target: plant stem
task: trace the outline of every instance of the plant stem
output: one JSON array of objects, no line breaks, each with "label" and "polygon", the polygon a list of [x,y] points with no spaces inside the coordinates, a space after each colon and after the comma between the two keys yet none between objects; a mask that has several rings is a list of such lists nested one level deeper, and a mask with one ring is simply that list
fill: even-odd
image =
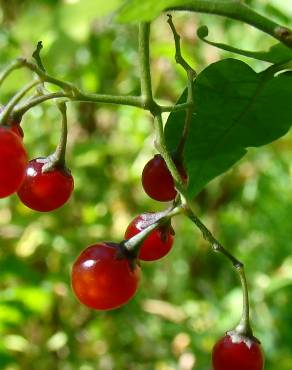
[{"label": "plant stem", "polygon": [[202,233],[204,239],[209,242],[212,248],[216,252],[220,252],[227,258],[231,261],[239,276],[241,284],[243,297],[243,305],[241,318],[239,324],[236,326],[235,331],[237,333],[249,337],[253,337],[252,331],[250,323],[249,306],[249,301],[247,283],[243,263],[236,258],[227,250],[223,246],[213,235],[210,231],[195,214],[192,210],[190,206],[191,202],[187,202],[185,206],[185,213],[190,220],[197,226]]},{"label": "plant stem", "polygon": [[209,242],[212,247],[213,251],[219,252],[225,255],[232,263],[235,268],[242,268],[243,264],[228,252],[221,244],[213,235],[210,231],[194,213],[188,204],[185,208],[185,213],[190,220],[199,228],[202,233],[204,239]]},{"label": "plant stem", "polygon": [[177,105],[167,106],[159,105],[161,112],[172,112],[185,110],[191,106],[192,104],[187,102],[186,103],[176,104]]},{"label": "plant stem", "polygon": [[63,167],[65,167],[65,159],[67,140],[68,131],[67,124],[67,109],[66,104],[65,102],[61,102],[57,104],[62,116],[62,124],[60,140],[56,149],[55,154],[57,162],[57,164]]},{"label": "plant stem", "polygon": [[151,76],[149,59],[150,59],[149,45],[150,31],[150,22],[143,22],[139,24],[139,56],[140,62],[141,84],[141,97],[145,100],[146,104],[153,100],[152,89]]},{"label": "plant stem", "polygon": [[21,120],[21,118],[28,110],[41,103],[47,100],[51,100],[52,99],[70,97],[70,94],[63,92],[55,92],[57,93],[52,93],[41,95],[38,96],[29,100],[21,106],[14,108],[13,112],[12,113],[12,117],[16,119],[17,120]]},{"label": "plant stem", "polygon": [[1,125],[5,124],[8,120],[13,109],[20,100],[24,97],[27,92],[37,85],[38,85],[42,82],[38,80],[35,80],[24,86],[24,88],[19,91],[8,103],[3,110],[0,115],[0,125]]},{"label": "plant stem", "polygon": [[245,336],[249,337],[253,337],[253,334],[252,329],[250,323],[249,302],[249,298],[247,285],[246,276],[244,270],[244,266],[238,266],[237,269],[239,276],[242,288],[243,297],[243,301],[242,316],[240,321],[238,325],[236,326],[235,331],[239,334],[245,335]]},{"label": "plant stem", "polygon": [[40,54],[43,47],[42,42],[43,41],[39,41],[35,50],[32,55],[32,56],[35,60],[38,67],[44,72],[46,72],[45,68],[42,62]]},{"label": "plant stem", "polygon": [[156,114],[155,119],[155,128],[156,136],[155,145],[158,151],[162,156],[165,161],[168,168],[174,180],[175,186],[178,191],[183,195],[185,193],[186,189],[186,185],[183,181],[173,160],[170,154],[167,149],[164,136],[163,127],[163,122],[161,114]]},{"label": "plant stem", "polygon": [[291,29],[284,27],[262,15],[258,13],[239,0],[221,1],[223,0],[191,0],[186,5],[170,7],[165,11],[176,10],[184,10],[202,13],[206,13],[223,16],[244,22],[268,34],[277,39],[292,49],[292,33]]},{"label": "plant stem", "polygon": [[64,90],[71,93],[74,97],[74,95],[79,93],[79,89],[77,87],[70,83],[61,80],[51,76],[41,69],[40,67],[33,63],[28,61],[24,58],[22,62],[24,67],[26,67],[37,74],[42,81],[42,82],[46,82],[51,83],[58,86]]},{"label": "plant stem", "polygon": [[177,32],[173,23],[171,15],[168,15],[168,22],[172,31],[174,39],[175,45],[175,59],[177,63],[181,65],[187,74],[188,82],[188,87],[187,102],[188,106],[186,109],[186,113],[185,122],[182,134],[177,148],[174,157],[176,163],[183,163],[183,154],[184,148],[193,114],[194,110],[194,102],[193,85],[193,81],[196,76],[197,75],[195,71],[187,62],[183,57],[181,51],[180,35]]},{"label": "plant stem", "polygon": [[[81,92],[77,95],[73,96],[69,93],[61,91],[60,92],[50,93],[38,96],[28,101],[21,106],[17,107],[13,110],[12,116],[16,119],[17,118],[20,120],[23,115],[29,110],[35,106],[45,101],[60,98],[67,98],[71,101],[76,101],[98,103],[110,104],[130,106],[145,109],[144,104],[140,96],[118,96],[112,95],[92,94],[88,94]],[[182,111],[189,107],[190,103],[184,103],[170,106],[157,105],[157,109],[163,112]]]},{"label": "plant stem", "polygon": [[65,159],[66,153],[67,137],[68,133],[67,122],[67,110],[66,103],[63,101],[57,103],[58,109],[60,110],[62,117],[62,123],[60,139],[56,149],[54,153],[48,157],[48,161],[43,165],[42,169],[42,173],[45,173],[51,171],[56,168],[57,168],[61,169],[65,171],[69,171],[66,167]]},{"label": "plant stem", "polygon": [[18,59],[14,61],[1,73],[0,78],[0,87],[4,81],[10,74],[12,72],[17,69],[21,68],[23,66],[22,64],[22,60],[20,59]]}]

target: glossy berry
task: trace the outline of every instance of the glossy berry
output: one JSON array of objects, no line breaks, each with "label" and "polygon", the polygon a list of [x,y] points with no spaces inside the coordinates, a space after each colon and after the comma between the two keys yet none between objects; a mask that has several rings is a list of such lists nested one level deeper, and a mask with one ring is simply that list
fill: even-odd
[{"label": "glossy berry", "polygon": [[[167,167],[165,162],[161,155],[157,154],[149,161],[148,161],[143,170],[142,177],[142,184],[145,191],[150,197],[158,201],[170,201],[175,199],[177,193],[175,189],[174,182],[171,174]],[[183,168],[178,166],[179,171],[184,180],[186,180],[186,174]]]},{"label": "glossy berry", "polygon": [[140,269],[136,264],[133,268],[127,259],[122,259],[118,257],[118,245],[102,242],[89,247],[82,252],[75,262],[72,269],[72,287],[78,299],[85,305],[91,308],[99,310],[108,310],[117,308],[129,301],[134,295],[138,286],[140,274]]},{"label": "glossy berry", "polygon": [[2,126],[4,127],[0,127],[0,198],[6,197],[17,191],[21,185],[24,179],[25,175],[25,171],[28,161],[27,153],[19,137],[12,132],[9,128]]},{"label": "glossy berry", "polygon": [[216,343],[213,349],[212,359],[213,365],[213,370],[263,370],[264,359],[260,344],[254,339],[249,338],[245,336],[239,335],[234,332],[229,332]]},{"label": "glossy berry", "polygon": [[[168,253],[172,247],[174,239],[173,232],[171,225],[164,225],[152,231],[144,241],[139,252],[138,258],[145,261],[151,261],[160,259]],[[129,224],[126,230],[125,234],[125,238],[128,239],[137,234],[148,226],[156,221],[154,213],[146,213],[138,216]]]},{"label": "glossy berry", "polygon": [[30,161],[26,169],[25,178],[22,185],[18,191],[18,195],[21,201],[28,207],[34,210],[42,212],[46,212],[54,210],[62,206],[69,199],[74,187],[74,181],[72,175],[65,170],[56,168],[48,172],[42,173],[42,167],[47,162],[47,158],[38,158]]}]

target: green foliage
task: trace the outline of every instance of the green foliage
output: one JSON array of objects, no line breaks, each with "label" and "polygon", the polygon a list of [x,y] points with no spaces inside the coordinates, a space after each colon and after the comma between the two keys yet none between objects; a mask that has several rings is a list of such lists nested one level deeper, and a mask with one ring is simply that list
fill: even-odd
[{"label": "green foliage", "polygon": [[[146,112],[124,107],[119,108],[82,103],[71,103],[69,107],[69,125],[68,164],[74,176],[76,185],[73,197],[65,207],[49,214],[36,213],[24,207],[15,196],[0,200],[0,368],[4,370],[182,370],[188,363],[193,370],[210,370],[210,351],[215,340],[238,321],[241,304],[241,294],[235,273],[222,257],[212,253],[192,224],[183,218],[173,220],[176,233],[175,244],[171,254],[158,263],[143,263],[143,280],[137,296],[126,306],[116,311],[101,313],[88,310],[80,305],[73,296],[70,285],[70,271],[73,261],[84,247],[101,240],[121,240],[127,223],[140,212],[160,210],[164,207],[149,199],[142,191],[140,177],[143,166],[153,154],[153,126]],[[256,336],[261,339],[266,355],[266,370],[290,370],[292,366],[291,353],[291,235],[292,183],[291,178],[292,138],[289,132],[285,137],[259,149],[250,149],[243,159],[222,176],[211,181],[195,200],[198,212],[226,247],[246,263]],[[38,40],[44,41],[43,60],[50,73],[74,82],[89,92],[139,94],[137,60],[137,27],[115,25],[106,18],[100,19],[94,14],[80,14],[84,2],[46,1],[5,1],[1,3],[2,21],[0,32],[0,68],[21,54],[29,58]],[[270,42],[259,33],[238,23],[206,16],[179,15],[174,18],[183,40],[183,54],[199,72],[208,64],[233,55],[198,42],[194,43],[195,28],[199,22],[212,24],[212,30],[224,42],[253,50],[270,48]],[[170,105],[187,85],[185,75],[173,60],[173,41],[164,16],[155,21],[152,28],[153,83],[156,95]],[[25,143],[31,157],[51,154],[58,140],[60,124],[59,113],[52,102],[32,109],[24,118]],[[29,73],[18,71],[6,81],[0,92],[1,103],[5,103],[30,77]],[[278,1],[270,1],[268,7],[274,6],[273,17],[289,20],[291,2],[282,2],[280,12]],[[211,100],[202,79],[201,104],[209,109],[218,100]],[[270,117],[266,117],[270,127],[264,135],[276,135],[283,122],[277,116],[272,127]],[[254,87],[260,76],[240,62],[233,62],[250,75]],[[257,71],[265,70],[266,63],[241,57]],[[271,81],[271,92],[291,77],[284,74]],[[280,114],[290,110],[290,101]],[[111,2],[91,2],[100,6]],[[137,12],[142,16],[140,0]],[[219,91],[225,91],[225,80]],[[223,109],[229,108],[224,100]],[[190,154],[189,167],[193,158]]]},{"label": "green foliage", "polygon": [[[194,84],[195,111],[193,115],[185,148],[185,163],[189,174],[189,192],[192,197],[203,189],[208,182],[228,169],[235,163],[244,156],[248,147],[265,145],[287,133],[292,122],[289,100],[292,93],[291,74],[287,73],[271,78],[268,71],[256,74],[246,63],[232,59],[228,59],[213,64],[198,75]],[[185,116],[185,112],[172,112],[169,117],[166,127],[166,138],[170,150],[174,151],[177,146],[183,128]],[[179,101],[185,100],[182,97]]]},{"label": "green foliage", "polygon": [[244,50],[221,43],[209,41],[205,38],[208,36],[209,31],[207,26],[201,26],[197,31],[197,36],[203,41],[213,46],[217,47],[226,51],[256,59],[265,61],[273,64],[280,63],[286,63],[292,60],[292,53],[291,49],[281,43],[278,43],[270,47],[268,51],[257,52],[253,51],[248,51]]}]

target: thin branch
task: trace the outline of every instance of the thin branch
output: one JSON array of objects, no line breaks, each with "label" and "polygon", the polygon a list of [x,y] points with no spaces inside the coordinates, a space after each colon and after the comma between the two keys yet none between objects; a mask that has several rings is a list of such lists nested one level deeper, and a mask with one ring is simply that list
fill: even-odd
[{"label": "thin branch", "polygon": [[236,333],[244,335],[249,337],[253,337],[252,330],[250,323],[249,305],[249,301],[247,283],[243,263],[236,258],[227,250],[224,247],[213,235],[211,232],[195,214],[190,207],[191,203],[188,199],[185,204],[185,213],[188,218],[198,227],[201,232],[204,239],[209,242],[212,248],[215,252],[219,252],[225,256],[232,263],[236,270],[239,276],[242,288],[243,296],[243,307],[242,312],[241,319],[239,323],[235,329]]},{"label": "thin branch", "polygon": [[0,88],[6,78],[10,75],[10,73],[19,68],[23,67],[22,59],[18,59],[14,61],[1,73],[0,78]]},{"label": "thin branch", "polygon": [[0,125],[4,124],[7,122],[10,115],[17,103],[34,87],[40,84],[41,83],[39,80],[35,80],[24,86],[24,88],[19,91],[8,103],[3,110],[0,115]]},{"label": "thin branch", "polygon": [[170,7],[165,11],[176,10],[191,11],[201,13],[206,13],[223,16],[244,22],[268,34],[277,39],[292,49],[292,30],[277,23],[258,13],[239,0],[221,1],[223,0],[191,0],[187,5]]},{"label": "thin branch", "polygon": [[152,88],[151,78],[150,65],[149,41],[150,35],[150,22],[143,22],[139,24],[139,56],[140,62],[141,84],[141,94],[143,98],[147,101],[153,101]]},{"label": "thin branch", "polygon": [[172,20],[172,16],[168,14],[168,22],[172,31],[174,39],[175,45],[175,59],[177,63],[181,65],[186,72],[188,80],[188,87],[187,102],[189,105],[187,109],[186,108],[186,113],[185,122],[182,134],[177,148],[175,154],[175,159],[178,163],[183,162],[183,154],[184,148],[192,118],[194,110],[194,102],[193,85],[193,81],[196,76],[196,72],[190,65],[183,57],[181,51],[180,35],[177,32],[174,25]]}]

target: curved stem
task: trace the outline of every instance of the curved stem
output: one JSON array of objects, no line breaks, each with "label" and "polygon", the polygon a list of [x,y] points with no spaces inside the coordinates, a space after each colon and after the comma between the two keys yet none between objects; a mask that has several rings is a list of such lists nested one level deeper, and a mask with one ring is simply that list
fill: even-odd
[{"label": "curved stem", "polygon": [[56,163],[60,166],[65,167],[65,159],[67,140],[68,131],[67,124],[67,110],[66,103],[64,102],[60,102],[57,104],[62,116],[62,124],[60,140],[56,149],[55,153],[56,159]]},{"label": "curved stem", "polygon": [[194,102],[193,85],[193,81],[196,76],[197,75],[195,71],[187,62],[183,57],[181,51],[180,35],[177,32],[173,23],[171,15],[168,15],[168,22],[172,31],[174,39],[175,45],[175,58],[177,63],[181,65],[187,74],[188,82],[187,88],[188,88],[187,98],[187,102],[188,106],[186,109],[186,113],[185,122],[182,134],[177,148],[175,152],[174,158],[177,163],[183,163],[183,153],[185,144],[189,130],[189,128],[194,110]]},{"label": "curved stem", "polygon": [[243,297],[243,305],[241,318],[239,323],[235,329],[235,333],[249,337],[253,337],[252,329],[250,324],[249,307],[249,301],[247,283],[243,263],[236,258],[227,250],[224,247],[213,235],[210,231],[195,214],[192,210],[190,206],[191,202],[189,200],[185,207],[185,213],[190,220],[199,228],[202,233],[204,239],[209,242],[212,248],[215,252],[219,252],[229,259],[235,268],[239,276],[241,284]]},{"label": "curved stem", "polygon": [[1,125],[5,124],[8,120],[11,113],[16,104],[24,97],[26,93],[34,87],[40,84],[42,82],[38,80],[36,80],[34,81],[29,83],[14,96],[5,107],[3,111],[1,112],[0,117],[0,125]]},{"label": "curved stem", "polygon": [[240,0],[232,0],[228,1],[216,0],[192,0],[187,3],[187,5],[171,7],[165,10],[186,10],[196,12],[213,14],[223,16],[244,22],[270,35],[291,48],[292,48],[292,33],[291,29],[284,27],[262,15],[258,13],[245,4]]},{"label": "curved stem", "polygon": [[63,81],[52,76],[48,74],[35,64],[30,62],[25,59],[24,58],[22,62],[24,67],[26,67],[37,74],[41,80],[58,86],[66,91],[70,92],[74,95],[79,93],[79,89],[75,86],[72,84],[65,81]]},{"label": "curved stem", "polygon": [[170,154],[167,149],[164,136],[163,129],[163,122],[161,114],[157,114],[155,118],[155,126],[156,138],[155,145],[157,149],[162,156],[165,161],[168,168],[174,180],[176,189],[183,195],[186,193],[186,185],[183,181],[173,160]]},{"label": "curved stem", "polygon": [[22,61],[21,59],[18,59],[14,61],[1,73],[0,78],[0,87],[4,81],[10,74],[12,72],[17,69],[21,68],[23,66]]},{"label": "curved stem", "polygon": [[67,110],[66,103],[63,101],[57,103],[58,109],[60,110],[62,117],[62,123],[60,139],[56,149],[54,153],[47,158],[49,160],[43,165],[42,169],[42,173],[45,173],[50,171],[56,168],[57,167],[65,171],[70,171],[66,168],[65,157],[66,153],[67,137],[68,133],[67,124]]},{"label": "curved stem", "polygon": [[57,93],[53,93],[41,95],[31,99],[21,106],[14,108],[13,112],[12,113],[12,117],[18,120],[20,120],[23,115],[30,109],[39,104],[47,100],[51,100],[52,99],[70,97],[70,94],[63,92],[55,92]]},{"label": "curved stem", "polygon": [[240,321],[235,330],[238,334],[240,334],[244,335],[248,337],[253,337],[253,334],[252,329],[250,323],[249,302],[248,288],[247,285],[246,277],[243,266],[238,266],[237,269],[241,283],[243,296],[243,301],[242,316]]}]

